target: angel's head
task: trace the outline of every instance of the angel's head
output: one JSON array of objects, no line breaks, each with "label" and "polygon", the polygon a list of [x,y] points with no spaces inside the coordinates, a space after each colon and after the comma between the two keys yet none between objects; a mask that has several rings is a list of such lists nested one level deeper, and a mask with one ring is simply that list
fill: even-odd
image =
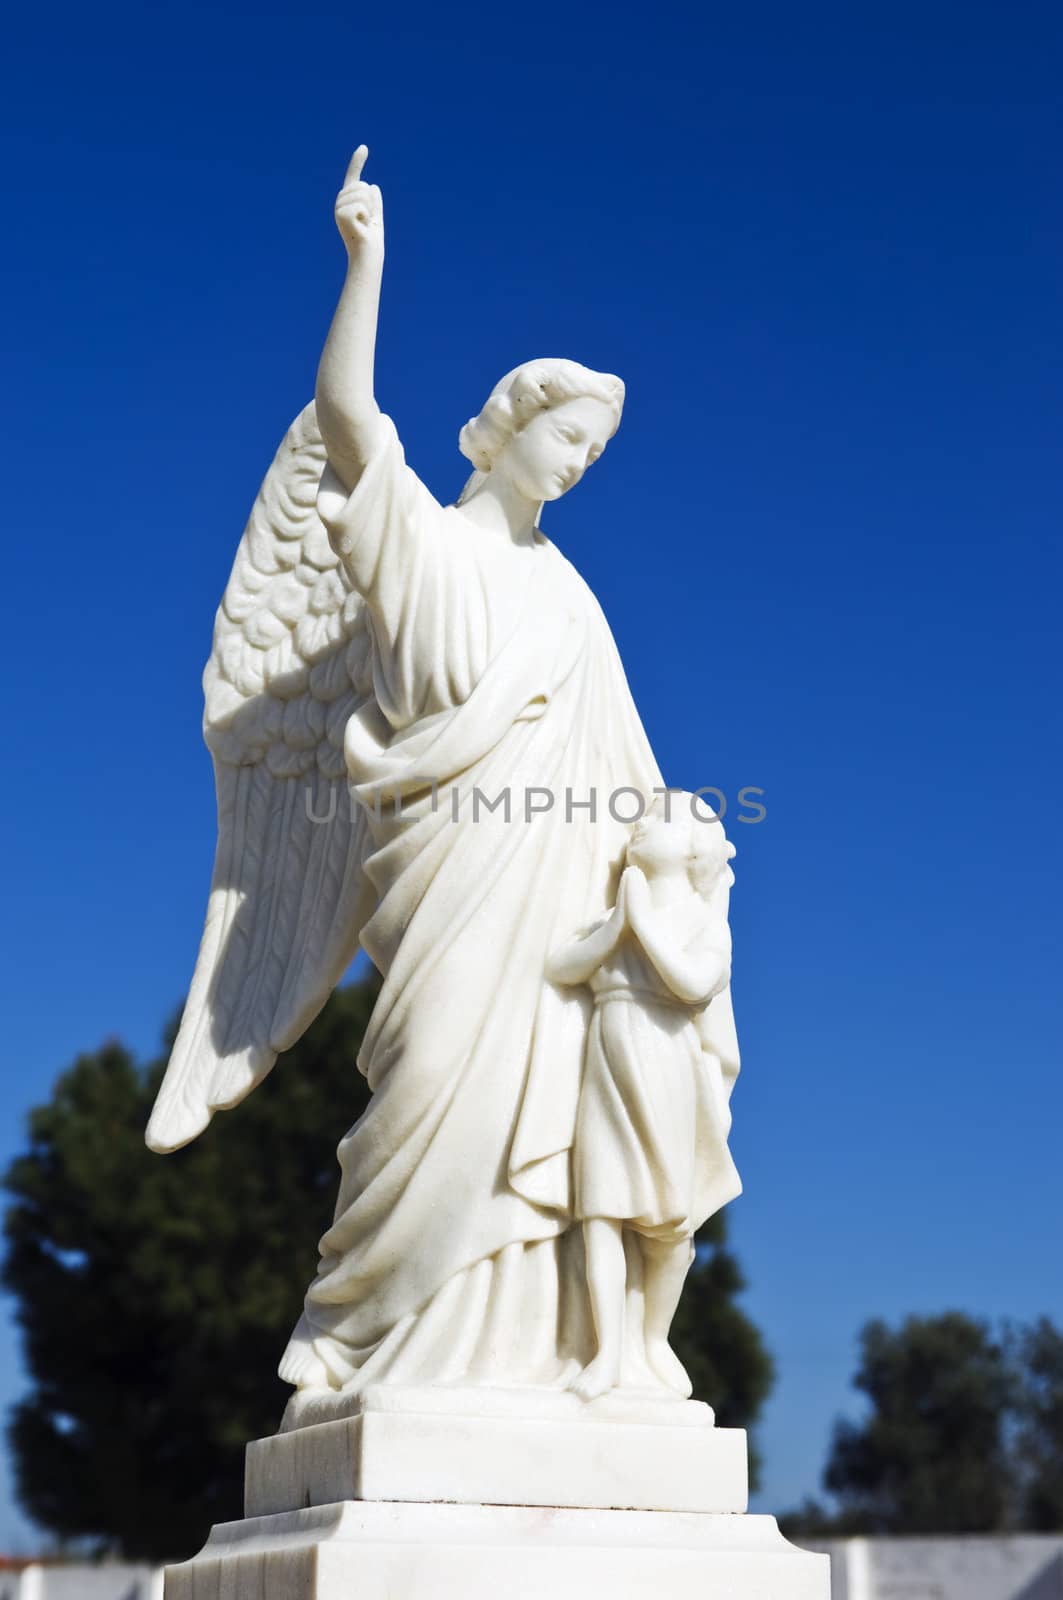
[{"label": "angel's head", "polygon": [[619,425],[624,397],[623,381],[612,375],[595,372],[576,362],[559,358],[546,358],[528,362],[510,372],[496,385],[479,415],[464,426],[459,437],[459,449],[476,467],[460,498],[466,502],[489,474],[504,474],[525,499],[532,502],[554,501],[580,480],[589,465],[598,459]]},{"label": "angel's head", "polygon": [[627,851],[628,862],[641,868],[649,878],[684,872],[699,895],[706,898],[718,883],[728,886],[734,881],[729,863],[736,853],[719,819],[698,806],[694,797],[674,791],[666,796],[658,796],[642,818],[633,825]]}]

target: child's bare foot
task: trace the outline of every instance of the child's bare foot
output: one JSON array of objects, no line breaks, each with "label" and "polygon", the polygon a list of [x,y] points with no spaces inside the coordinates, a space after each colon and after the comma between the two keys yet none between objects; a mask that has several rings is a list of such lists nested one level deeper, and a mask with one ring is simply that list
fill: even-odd
[{"label": "child's bare foot", "polygon": [[646,1356],[652,1369],[661,1382],[684,1398],[689,1398],[692,1392],[692,1384],[685,1369],[665,1338],[646,1342]]},{"label": "child's bare foot", "polygon": [[581,1372],[569,1386],[571,1391],[585,1401],[593,1400],[616,1386],[619,1380],[619,1357],[607,1351],[601,1351]]}]

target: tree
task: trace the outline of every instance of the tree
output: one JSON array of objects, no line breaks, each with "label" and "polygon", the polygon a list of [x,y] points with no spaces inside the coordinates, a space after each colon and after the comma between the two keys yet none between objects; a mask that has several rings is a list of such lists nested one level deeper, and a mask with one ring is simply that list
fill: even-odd
[{"label": "tree", "polygon": [[872,1533],[936,1534],[995,1531],[1008,1525],[1010,1505],[1007,1419],[1012,1397],[1012,1379],[1004,1346],[992,1338],[987,1325],[956,1311],[932,1317],[910,1317],[895,1331],[879,1320],[868,1322],[860,1335],[861,1359],[853,1384],[869,1398],[873,1410],[864,1423],[837,1422],[824,1477],[824,1486],[837,1498],[845,1527]]},{"label": "tree", "polygon": [[[118,1043],[81,1058],[58,1082],[50,1102],[31,1113],[29,1147],[9,1168],[4,1284],[17,1298],[33,1390],[15,1411],[10,1431],[22,1504],[33,1518],[62,1539],[90,1539],[131,1559],[162,1560],[189,1555],[202,1544],[211,1523],[241,1517],[244,1444],[275,1430],[289,1392],[275,1371],[316,1264],[315,1243],[329,1223],[337,1181],[335,1144],[368,1102],[368,1089],[353,1065],[377,987],[368,980],[336,992],[315,1025],[235,1115],[221,1115],[195,1144],[164,1159],[147,1152],[141,1137],[164,1063],[140,1069]],[[756,1330],[733,1301],[743,1283],[719,1221],[706,1231],[677,1322],[676,1343],[697,1388],[729,1426],[754,1419],[771,1382],[771,1364]]]},{"label": "tree", "polygon": [[1063,1529],[1063,1334],[1045,1317],[1013,1336],[1013,1356],[1016,1372],[1017,1429],[1014,1444],[1022,1526],[1034,1532],[1057,1532]]},{"label": "tree", "polygon": [[314,1026],[235,1115],[220,1115],[196,1144],[163,1159],[146,1150],[142,1134],[164,1064],[141,1071],[117,1043],[82,1058],[59,1080],[50,1103],[31,1113],[29,1150],[11,1165],[4,1182],[14,1201],[6,1217],[5,1286],[17,1296],[33,1391],[15,1410],[10,1431],[22,1504],[34,1519],[62,1538],[91,1537],[131,1559],[161,1559],[194,1552],[213,1522],[242,1516],[242,1462],[245,1441],[275,1431],[288,1393],[275,1371],[316,1264],[315,1243],[329,1223],[337,1178],[335,1143],[364,1106],[369,1092],[353,1062],[373,999],[372,984],[339,990]]},{"label": "tree", "polygon": [[837,1510],[811,1499],[779,1521],[791,1538],[822,1539],[859,1533],[1040,1532],[1063,1531],[1063,1335],[1046,1317],[1026,1328],[1004,1327],[996,1339],[984,1323],[953,1311],[930,1318],[911,1317],[894,1331],[880,1321],[869,1322],[861,1333],[861,1364],[853,1382],[871,1400],[871,1414],[862,1425],[837,1422],[823,1482],[836,1499]]}]

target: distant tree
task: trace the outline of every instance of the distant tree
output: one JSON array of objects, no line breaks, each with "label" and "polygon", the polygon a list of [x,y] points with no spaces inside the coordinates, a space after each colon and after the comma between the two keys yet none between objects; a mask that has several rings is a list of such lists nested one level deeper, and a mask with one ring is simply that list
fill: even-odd
[{"label": "distant tree", "polygon": [[910,1317],[896,1330],[877,1320],[867,1323],[860,1336],[861,1360],[853,1384],[867,1396],[872,1410],[864,1423],[837,1422],[824,1477],[824,1486],[836,1497],[843,1525],[871,1533],[931,1534],[989,1532],[1008,1526],[1011,1499],[1007,1428],[1013,1388],[1006,1352],[984,1324],[956,1311],[932,1317]]},{"label": "distant tree", "polygon": [[[735,1257],[727,1247],[726,1213],[719,1213],[706,1223],[696,1237],[697,1257],[690,1271],[670,1338],[693,1383],[695,1397],[711,1403],[720,1426],[747,1428],[757,1419],[774,1383],[775,1366],[759,1331],[740,1306],[737,1298],[745,1286],[745,1278]],[[750,1487],[757,1488],[760,1462],[755,1448],[750,1451]]]},{"label": "distant tree", "polygon": [[[212,1523],[241,1516],[244,1444],[276,1429],[289,1391],[275,1372],[316,1263],[316,1242],[330,1221],[337,1182],[336,1142],[365,1107],[369,1090],[353,1065],[377,987],[368,981],[338,991],[308,1033],[237,1113],[221,1115],[194,1145],[163,1159],[146,1151],[142,1135],[164,1063],[141,1069],[119,1043],[80,1058],[58,1082],[50,1102],[31,1113],[28,1148],[5,1174],[9,1197],[3,1282],[16,1299],[33,1390],[15,1410],[10,1428],[21,1502],[33,1518],[61,1540],[88,1540],[131,1559],[164,1560],[194,1553]],[[724,1242],[722,1219],[705,1230],[676,1325],[676,1344],[701,1395],[712,1403],[722,1424],[742,1426],[756,1418],[773,1373],[757,1331],[734,1302],[743,1278]]]},{"label": "distant tree", "polygon": [[878,1321],[867,1324],[861,1335],[861,1364],[853,1383],[871,1400],[871,1414],[863,1424],[837,1423],[823,1482],[835,1500],[833,1508],[811,1498],[779,1519],[781,1528],[791,1538],[822,1539],[861,1533],[1063,1532],[1063,1334],[1045,1317],[1029,1327],[1005,1327],[996,1339],[984,1323],[955,1312],[927,1318],[910,1318],[895,1331]]},{"label": "distant tree", "polygon": [[50,1103],[31,1113],[29,1150],[8,1169],[4,1284],[17,1297],[33,1391],[15,1410],[10,1430],[21,1502],[35,1520],[63,1539],[90,1537],[132,1559],[159,1559],[193,1553],[213,1522],[242,1516],[243,1444],[276,1429],[289,1391],[275,1372],[316,1262],[315,1243],[329,1222],[337,1180],[335,1145],[369,1097],[353,1062],[371,1006],[374,986],[363,983],[338,991],[312,1028],[235,1115],[221,1115],[195,1144],[164,1159],[147,1151],[142,1134],[164,1064],[142,1071],[117,1043],[82,1058],[59,1080]]},{"label": "distant tree", "polygon": [[1016,1402],[1017,1422],[1014,1449],[1022,1526],[1034,1532],[1063,1532],[1063,1334],[1045,1317],[1038,1322],[1014,1335],[1012,1347],[1016,1376]]}]

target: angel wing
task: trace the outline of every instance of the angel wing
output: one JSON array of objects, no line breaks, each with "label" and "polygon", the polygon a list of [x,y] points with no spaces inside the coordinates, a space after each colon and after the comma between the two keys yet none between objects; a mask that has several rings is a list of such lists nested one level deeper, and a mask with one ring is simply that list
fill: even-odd
[{"label": "angel wing", "polygon": [[356,952],[362,924],[370,909],[361,866],[366,847],[365,813],[350,804],[342,742],[348,719],[371,695],[370,640],[362,602],[345,577],[316,511],[317,489],[326,458],[312,403],[294,420],[257,495],[216,619],[212,652],[204,674],[206,742],[213,753],[218,804],[218,840],[205,928],[179,1032],[146,1134],[153,1150],[171,1151],[197,1137],[217,1109],[230,1108],[246,1096],[313,1021]]}]

